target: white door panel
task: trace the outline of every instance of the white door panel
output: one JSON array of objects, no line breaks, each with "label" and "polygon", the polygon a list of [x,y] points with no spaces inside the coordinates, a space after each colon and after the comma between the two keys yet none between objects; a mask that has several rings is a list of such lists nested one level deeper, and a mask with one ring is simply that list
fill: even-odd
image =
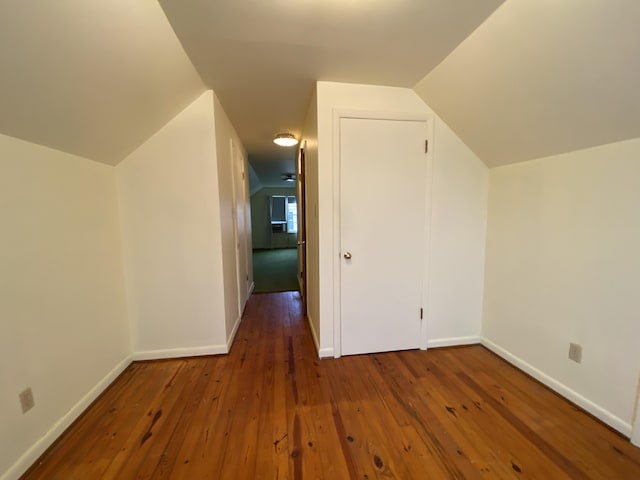
[{"label": "white door panel", "polygon": [[425,236],[426,156],[424,150],[426,135],[426,122],[370,119],[342,118],[340,125],[340,229],[341,247],[340,294],[341,350],[343,355],[419,348],[421,327],[420,312],[422,300],[425,250]]},{"label": "white door panel", "polygon": [[244,173],[244,158],[231,139],[230,142],[230,157],[232,177],[234,234],[235,244],[237,284],[238,292],[238,315],[241,316],[247,301],[249,289],[248,282],[248,259],[246,209],[247,200],[245,174]]}]

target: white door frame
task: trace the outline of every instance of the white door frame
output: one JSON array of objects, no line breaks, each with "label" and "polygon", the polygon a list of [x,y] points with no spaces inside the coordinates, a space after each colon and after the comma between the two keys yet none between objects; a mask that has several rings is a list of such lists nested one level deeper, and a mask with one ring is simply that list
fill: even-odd
[{"label": "white door frame", "polygon": [[[241,272],[242,259],[241,256],[244,256],[244,265],[248,268],[247,248],[245,240],[246,236],[246,224],[243,232],[240,231],[238,223],[238,207],[241,206],[243,210],[243,214],[246,223],[246,201],[244,197],[246,191],[244,187],[242,188],[245,192],[238,192],[238,182],[244,182],[244,178],[238,178],[237,167],[236,163],[242,155],[232,139],[230,139],[230,162],[232,186],[232,211],[234,235],[234,245],[236,272],[237,280],[236,284],[237,294],[238,319],[242,317],[244,309],[249,293],[249,289],[246,278],[247,272]],[[246,288],[246,299],[243,295]],[[244,166],[242,172],[244,176]]]},{"label": "white door frame", "polygon": [[426,156],[426,163],[425,222],[425,247],[422,296],[423,302],[423,317],[421,328],[420,349],[427,350],[428,328],[430,316],[430,272],[431,240],[432,180],[433,165],[434,129],[434,115],[418,114],[412,112],[380,111],[349,109],[333,109],[333,159],[332,163],[333,175],[333,246],[332,250],[333,296],[333,342],[334,358],[342,356],[341,345],[341,237],[340,219],[341,211],[340,186],[340,120],[344,118],[425,122],[428,142],[428,150]]}]

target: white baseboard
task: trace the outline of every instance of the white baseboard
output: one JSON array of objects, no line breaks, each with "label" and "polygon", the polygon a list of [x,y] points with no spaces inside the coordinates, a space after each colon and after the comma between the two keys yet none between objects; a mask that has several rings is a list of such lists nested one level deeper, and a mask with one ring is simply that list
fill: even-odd
[{"label": "white baseboard", "polygon": [[0,480],[13,480],[19,478],[27,469],[33,465],[36,461],[88,407],[131,363],[133,357],[127,356],[119,363],[61,418],[57,421],[51,429],[22,455],[7,471],[0,475]]},{"label": "white baseboard", "polygon": [[482,345],[553,390],[570,401],[582,408],[606,424],[628,437],[631,435],[632,426],[628,423],[558,381],[496,344],[482,336],[481,341]]},{"label": "white baseboard", "polygon": [[177,348],[173,349],[150,350],[134,352],[132,356],[133,360],[138,361],[176,358],[224,354],[228,353],[228,348],[226,344],[222,344],[220,345],[211,345],[196,347]]},{"label": "white baseboard", "polygon": [[307,320],[312,336],[316,351],[319,355],[320,350],[319,339],[313,323],[312,319],[308,314],[307,316]]},{"label": "white baseboard", "polygon": [[252,282],[249,288],[249,295],[248,293],[249,297],[253,292],[255,288],[255,282],[252,281]]},{"label": "white baseboard", "polygon": [[227,351],[223,353],[229,353],[232,345],[233,343],[239,327],[242,320],[241,316],[236,319],[236,321],[233,327],[231,332],[227,339],[226,350]]},{"label": "white baseboard", "polygon": [[467,345],[476,344],[480,343],[480,336],[465,336],[463,337],[454,337],[428,340],[427,345],[428,348],[448,347],[453,346],[460,346]]},{"label": "white baseboard", "polygon": [[326,358],[334,356],[334,348],[320,348],[319,338],[315,329],[314,324],[310,316],[307,316],[308,323],[310,328],[315,347],[319,358]]},{"label": "white baseboard", "polygon": [[318,354],[319,358],[333,358],[334,356],[334,349],[332,348],[321,348],[323,349],[319,349]]}]

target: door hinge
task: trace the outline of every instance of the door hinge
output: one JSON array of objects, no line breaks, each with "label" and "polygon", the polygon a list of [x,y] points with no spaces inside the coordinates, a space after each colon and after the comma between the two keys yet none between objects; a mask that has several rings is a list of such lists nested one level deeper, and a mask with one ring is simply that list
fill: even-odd
[{"label": "door hinge", "polygon": [[425,142],[425,153],[428,153],[428,139],[426,139]]},{"label": "door hinge", "polygon": [[420,318],[422,321],[423,317],[423,308],[420,308]]}]

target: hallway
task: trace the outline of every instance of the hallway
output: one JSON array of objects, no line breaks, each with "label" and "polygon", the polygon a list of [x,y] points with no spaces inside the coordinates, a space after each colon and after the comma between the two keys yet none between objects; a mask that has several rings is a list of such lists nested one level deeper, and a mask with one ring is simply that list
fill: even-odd
[{"label": "hallway", "polygon": [[32,479],[162,478],[183,479],[372,479],[376,478],[417,479],[531,478],[576,479],[640,478],[640,449],[480,346],[376,354],[318,360],[310,333],[301,313],[298,292],[252,295],[230,355],[139,362],[133,363],[23,478]]}]

